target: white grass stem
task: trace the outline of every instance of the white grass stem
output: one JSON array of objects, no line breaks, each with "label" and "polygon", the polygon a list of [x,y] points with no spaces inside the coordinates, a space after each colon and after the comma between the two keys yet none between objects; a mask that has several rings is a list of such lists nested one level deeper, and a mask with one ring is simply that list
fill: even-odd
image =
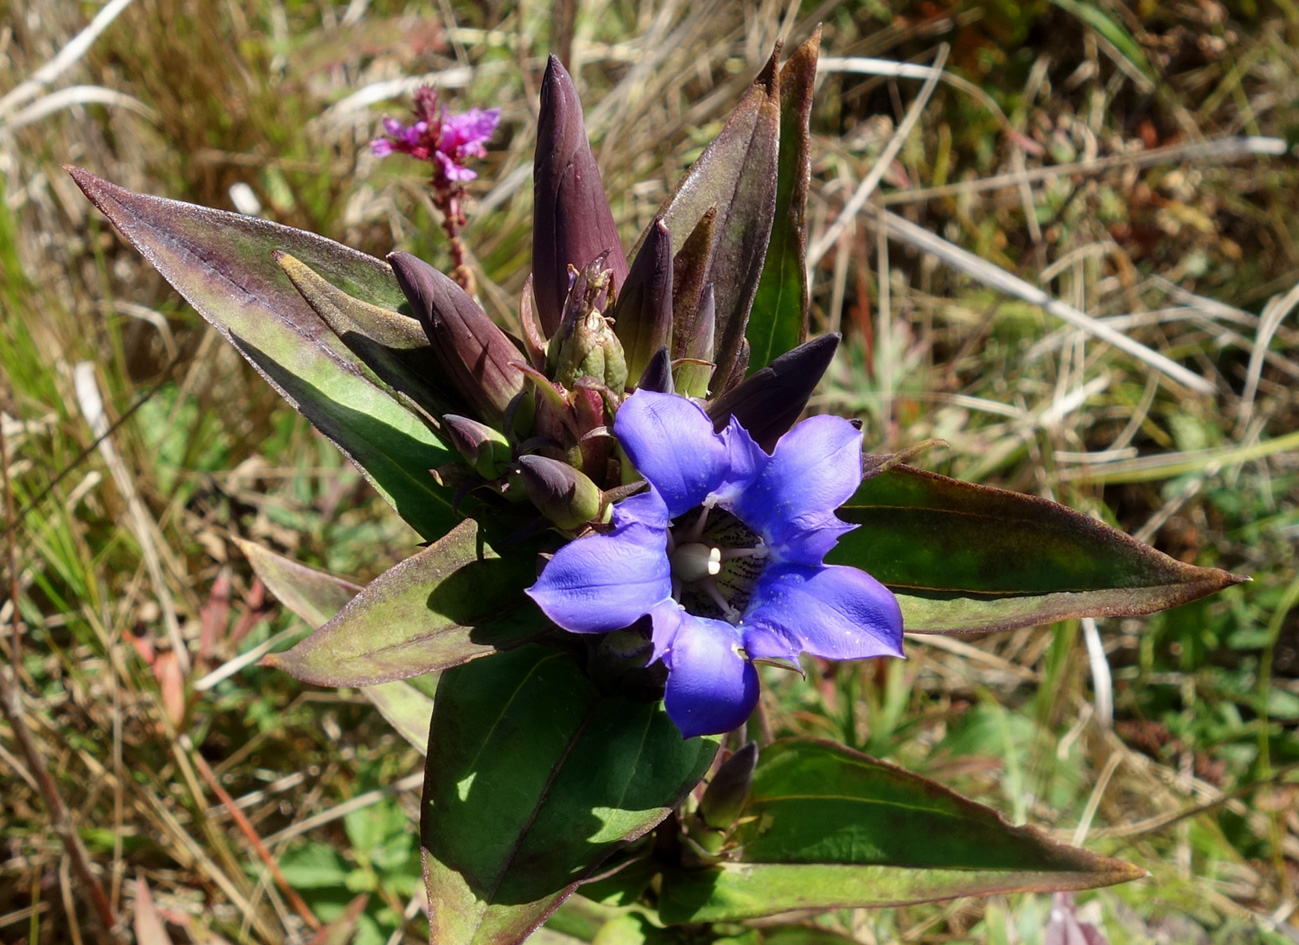
[{"label": "white grass stem", "polygon": [[891,193],[882,198],[885,204],[918,202],[940,197],[954,196],[1018,186],[1025,180],[1031,183],[1074,175],[1093,176],[1115,168],[1130,167],[1140,168],[1173,163],[1223,163],[1247,157],[1285,155],[1288,149],[1283,138],[1256,137],[1233,137],[1195,143],[1174,145],[1126,154],[1114,155],[1076,162],[1034,168],[940,186]]},{"label": "white grass stem", "polygon": [[110,0],[81,32],[69,42],[50,60],[29,78],[18,85],[0,99],[0,119],[37,96],[54,81],[82,58],[96,39],[130,4],[133,0]]},{"label": "white grass stem", "polygon": [[1037,287],[893,213],[866,206],[861,211],[875,217],[887,227],[889,235],[901,242],[933,255],[950,267],[966,274],[995,290],[1038,306],[1055,317],[1121,350],[1155,370],[1198,393],[1209,395],[1214,394],[1214,386],[1208,381],[1179,364],[1084,313],[1056,299]]},{"label": "white grass stem", "polygon": [[928,72],[925,83],[893,135],[836,220],[809,250],[807,260],[809,272],[839,238],[846,228],[853,225],[857,215],[862,209],[916,125],[936,88],[946,61],[949,47],[944,44],[939,47],[933,64],[926,68]]}]

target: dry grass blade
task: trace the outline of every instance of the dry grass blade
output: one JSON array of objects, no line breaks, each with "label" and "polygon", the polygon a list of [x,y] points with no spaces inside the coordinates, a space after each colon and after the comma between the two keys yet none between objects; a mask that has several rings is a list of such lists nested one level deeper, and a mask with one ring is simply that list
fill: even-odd
[{"label": "dry grass blade", "polygon": [[862,210],[886,227],[890,236],[916,249],[932,254],[944,263],[992,288],[1042,308],[1050,314],[1121,350],[1180,384],[1198,393],[1210,395],[1216,392],[1213,384],[1161,354],[1049,295],[1031,284],[893,213],[866,207]]},{"label": "dry grass blade", "polygon": [[81,60],[102,32],[131,4],[132,0],[110,0],[96,15],[84,30],[64,46],[54,58],[34,72],[32,76],[12,89],[0,99],[0,119],[9,114],[26,102],[37,96],[61,75]]},{"label": "dry grass blade", "polygon": [[865,178],[861,182],[835,222],[808,250],[807,265],[812,268],[848,227],[854,224],[856,216],[863,208],[883,176],[911,134],[929,102],[942,75],[949,51],[947,45],[941,45],[936,53],[933,64],[928,67],[928,74],[919,93],[908,109],[904,118]]}]

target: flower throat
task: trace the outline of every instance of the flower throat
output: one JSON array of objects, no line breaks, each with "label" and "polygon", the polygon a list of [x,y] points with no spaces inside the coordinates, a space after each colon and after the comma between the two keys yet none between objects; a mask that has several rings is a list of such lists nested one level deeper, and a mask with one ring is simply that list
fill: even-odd
[{"label": "flower throat", "polygon": [[745,611],[754,587],[766,563],[767,549],[760,538],[733,514],[706,503],[697,510],[682,517],[668,532],[668,554],[672,572],[672,595],[688,612],[697,616],[725,620],[737,625]]}]

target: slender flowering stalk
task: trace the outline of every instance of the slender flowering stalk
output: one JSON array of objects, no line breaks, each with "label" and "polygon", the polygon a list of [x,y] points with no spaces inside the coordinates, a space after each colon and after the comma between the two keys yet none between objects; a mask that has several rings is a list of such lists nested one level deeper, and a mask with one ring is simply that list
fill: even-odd
[{"label": "slender flowering stalk", "polygon": [[449,238],[454,265],[452,276],[470,295],[474,295],[474,280],[466,262],[466,252],[459,233],[466,222],[463,209],[464,183],[476,179],[477,173],[468,166],[469,160],[486,157],[485,142],[491,137],[499,121],[500,110],[474,108],[463,114],[448,114],[439,101],[437,90],[424,85],[415,92],[414,120],[409,126],[386,116],[383,121],[386,136],[371,141],[372,153],[381,157],[398,153],[408,155],[431,165],[430,185],[435,203],[443,217],[443,227]]},{"label": "slender flowering stalk", "polygon": [[856,568],[824,565],[824,556],[850,527],[833,513],[862,482],[861,433],[845,419],[823,416],[804,420],[779,439],[768,455],[733,417],[719,434],[703,408],[683,397],[639,390],[621,406],[613,433],[650,488],[614,507],[612,531],[575,540],[559,550],[528,593],[558,626],[577,633],[603,633],[628,627],[647,615],[652,625],[653,659],[667,667],[666,709],[685,737],[728,731],[745,721],[759,697],[754,660],[790,664],[803,652],[833,660],[902,655],[902,620],[897,600],[880,582]]}]

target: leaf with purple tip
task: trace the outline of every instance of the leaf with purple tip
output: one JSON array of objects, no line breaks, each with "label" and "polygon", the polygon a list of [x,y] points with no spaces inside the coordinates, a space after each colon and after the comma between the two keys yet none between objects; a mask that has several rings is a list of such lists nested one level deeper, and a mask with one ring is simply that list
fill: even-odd
[{"label": "leaf with purple tip", "polygon": [[867,479],[838,515],[859,527],[843,537],[826,561],[860,567],[887,585],[899,596],[906,631],[942,633],[990,631],[1036,625],[1069,618],[1142,615],[1177,606],[1247,579],[1219,570],[1182,563],[1093,518],[1048,500],[959,481],[902,465]]},{"label": "leaf with purple tip", "polygon": [[723,129],[688,170],[660,212],[672,235],[674,252],[680,249],[706,212],[716,209],[710,265],[705,281],[713,283],[716,303],[715,385],[729,377],[738,354],[763,267],[776,206],[778,155],[780,133],[779,46],[741,101]]},{"label": "leaf with purple tip", "polygon": [[551,626],[522,591],[537,577],[533,555],[519,552],[502,558],[482,539],[477,523],[467,519],[438,541],[376,578],[333,618],[292,649],[268,657],[266,662],[305,682],[327,686],[367,686],[441,670],[522,644],[546,632]]},{"label": "leaf with purple tip", "polygon": [[748,371],[755,371],[807,340],[808,289],[806,267],[807,236],[805,214],[811,167],[810,119],[820,37],[819,27],[813,37],[797,49],[780,71],[781,109],[777,191],[771,236],[746,333],[751,351]]},{"label": "leaf with purple tip", "polygon": [[127,240],[296,408],[360,468],[365,476],[406,521],[427,538],[436,538],[455,522],[450,493],[435,484],[426,470],[455,458],[421,419],[371,380],[362,361],[348,349],[310,307],[277,264],[274,251],[288,252],[352,297],[395,310],[403,299],[389,267],[383,262],[316,235],[254,218],[130,192],[78,168],[67,168],[73,179]]}]

